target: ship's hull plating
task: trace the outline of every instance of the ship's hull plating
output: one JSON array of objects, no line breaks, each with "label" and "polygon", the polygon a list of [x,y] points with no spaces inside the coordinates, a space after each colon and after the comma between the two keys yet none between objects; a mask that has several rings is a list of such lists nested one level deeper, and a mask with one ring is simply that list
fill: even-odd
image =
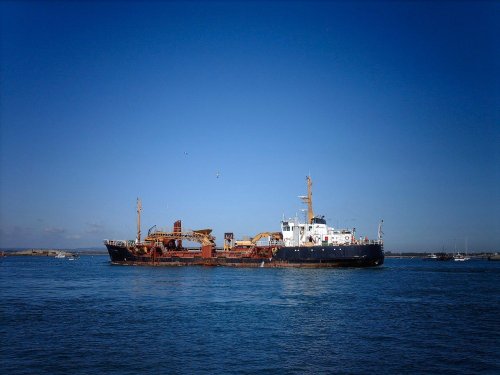
[{"label": "ship's hull plating", "polygon": [[381,244],[368,244],[364,245],[325,246],[319,246],[307,247],[303,246],[293,247],[283,247],[278,250],[273,258],[274,261],[285,262],[291,265],[304,265],[308,264],[320,267],[369,267],[382,265],[384,261],[384,253]]},{"label": "ship's hull plating", "polygon": [[262,262],[268,263],[271,261],[267,258],[247,258],[241,257],[219,256],[208,258],[203,258],[199,252],[194,252],[188,256],[184,254],[180,256],[174,254],[162,256],[152,257],[148,255],[143,256],[135,254],[127,248],[110,245],[106,245],[112,263],[117,264],[140,265],[175,266],[203,265],[210,266],[235,266],[258,267],[262,265]]},{"label": "ship's hull plating", "polygon": [[106,245],[113,264],[175,266],[201,265],[212,266],[257,267],[308,267],[315,268],[338,267],[370,267],[383,265],[384,255],[381,244],[369,244],[367,245],[329,246],[299,247],[282,247],[277,249],[271,257],[251,257],[233,256],[223,253],[210,258],[203,258],[200,253],[194,252],[188,256],[184,253],[180,256],[173,254],[154,257],[137,255],[128,248],[111,245]]}]

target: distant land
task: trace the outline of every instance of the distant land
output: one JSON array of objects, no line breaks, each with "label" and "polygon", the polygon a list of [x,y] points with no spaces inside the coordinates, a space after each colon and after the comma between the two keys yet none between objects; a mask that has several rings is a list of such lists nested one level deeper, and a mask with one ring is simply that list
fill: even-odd
[{"label": "distant land", "polygon": [[[445,252],[447,251],[439,252],[397,252],[385,251],[385,258],[424,258],[431,254],[457,254],[457,252]],[[486,259],[497,256],[499,254],[496,252],[480,252],[476,253],[467,253],[467,256],[473,259]]]},{"label": "distant land", "polygon": [[28,255],[25,253],[30,251],[34,254],[38,254],[44,252],[50,254],[59,252],[68,253],[74,253],[82,255],[98,255],[100,254],[105,255],[109,254],[106,249],[101,247],[77,248],[72,249],[62,248],[33,248],[27,247],[29,248],[0,248],[0,252],[9,255],[14,255],[14,253],[18,253],[24,255]]},{"label": "distant land", "polygon": [[92,247],[70,248],[60,248],[52,247],[48,248],[36,247],[8,247],[0,248],[0,251],[18,251],[34,249],[49,250],[61,250],[82,251],[91,251],[106,250],[104,246],[100,247]]}]

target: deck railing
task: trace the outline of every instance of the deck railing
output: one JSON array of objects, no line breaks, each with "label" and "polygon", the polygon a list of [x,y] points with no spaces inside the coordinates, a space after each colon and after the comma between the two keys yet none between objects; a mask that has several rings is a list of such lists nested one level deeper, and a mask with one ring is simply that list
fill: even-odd
[{"label": "deck railing", "polygon": [[134,246],[135,242],[136,241],[130,240],[111,240],[105,239],[104,242],[105,245],[108,245],[120,247],[127,247]]}]

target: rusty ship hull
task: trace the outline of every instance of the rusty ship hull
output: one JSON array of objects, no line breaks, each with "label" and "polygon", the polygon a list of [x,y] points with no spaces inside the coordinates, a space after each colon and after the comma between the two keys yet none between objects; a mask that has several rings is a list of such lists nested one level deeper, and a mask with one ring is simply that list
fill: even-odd
[{"label": "rusty ship hull", "polygon": [[111,244],[106,245],[112,264],[129,265],[171,266],[222,266],[245,267],[261,267],[272,262],[272,256],[267,256],[272,253],[272,248],[258,249],[265,252],[265,254],[258,255],[255,248],[251,251],[246,250],[240,251],[217,251],[212,247],[203,247],[199,250],[192,250],[182,249],[162,252],[154,250],[145,254],[138,254],[135,247],[127,247]]}]

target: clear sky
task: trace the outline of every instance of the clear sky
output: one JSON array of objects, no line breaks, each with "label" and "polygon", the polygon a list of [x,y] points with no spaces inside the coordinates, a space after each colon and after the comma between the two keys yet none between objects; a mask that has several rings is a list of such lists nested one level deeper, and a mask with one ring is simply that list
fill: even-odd
[{"label": "clear sky", "polygon": [[104,238],[135,239],[137,196],[143,199],[143,233],[153,225],[170,228],[178,218],[187,229],[213,228],[219,245],[226,230],[240,237],[264,231],[279,231],[281,218],[304,214],[298,196],[306,193],[305,175],[312,175],[315,213],[325,215],[330,225],[356,227],[359,235],[376,238],[378,221],[384,218],[385,250],[395,251],[463,250],[467,237],[469,251],[500,251],[500,92],[499,88],[500,6],[498,2],[465,1],[453,2],[263,2],[78,2],[0,2],[1,23],[0,90],[1,151],[0,179],[0,247],[100,247]]}]

